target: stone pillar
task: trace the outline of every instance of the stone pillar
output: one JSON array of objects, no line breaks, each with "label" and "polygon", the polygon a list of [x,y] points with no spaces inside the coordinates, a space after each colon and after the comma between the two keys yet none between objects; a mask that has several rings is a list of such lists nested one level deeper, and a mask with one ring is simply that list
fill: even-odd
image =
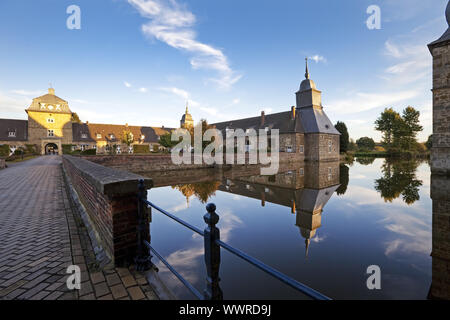
[{"label": "stone pillar", "polygon": [[433,58],[433,133],[431,157],[431,165],[432,173],[439,174],[450,174],[450,2],[448,3],[446,14],[449,27],[445,33],[437,40],[428,45]]}]

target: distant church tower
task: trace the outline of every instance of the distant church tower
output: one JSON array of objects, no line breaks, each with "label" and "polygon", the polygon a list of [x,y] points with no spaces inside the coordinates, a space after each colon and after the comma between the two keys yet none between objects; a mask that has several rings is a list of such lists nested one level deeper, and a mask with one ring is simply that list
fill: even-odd
[{"label": "distant church tower", "polygon": [[180,128],[183,128],[188,129],[193,127],[194,125],[194,121],[191,115],[188,110],[188,103],[186,103],[186,109],[185,113],[182,117],[180,123]]}]

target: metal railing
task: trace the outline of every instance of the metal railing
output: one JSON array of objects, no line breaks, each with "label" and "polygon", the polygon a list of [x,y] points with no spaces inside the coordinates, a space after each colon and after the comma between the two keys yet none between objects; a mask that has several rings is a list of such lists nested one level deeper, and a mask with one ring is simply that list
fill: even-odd
[{"label": "metal railing", "polygon": [[[216,207],[212,202],[206,206],[207,213],[203,217],[207,225],[204,231],[203,231],[175,216],[147,200],[147,191],[143,180],[139,180],[138,206],[139,223],[138,228],[138,243],[137,256],[135,260],[138,270],[148,270],[152,265],[150,252],[156,255],[159,260],[200,300],[223,300],[223,294],[219,285],[220,251],[221,247],[240,258],[244,260],[294,289],[313,299],[322,300],[330,300],[330,298],[311,288],[297,281],[243,252],[227,244],[220,240],[220,232],[216,225],[219,221],[219,217],[216,212]],[[149,233],[146,225],[149,221],[146,208],[153,208],[187,228],[200,235],[204,238],[204,254],[207,274],[206,281],[206,287],[203,294],[201,293],[180,274],[151,246]]]}]

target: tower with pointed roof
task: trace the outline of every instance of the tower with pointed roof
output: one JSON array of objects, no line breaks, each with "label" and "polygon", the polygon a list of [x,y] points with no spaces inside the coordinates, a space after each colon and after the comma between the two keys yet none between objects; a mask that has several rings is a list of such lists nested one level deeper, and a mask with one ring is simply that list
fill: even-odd
[{"label": "tower with pointed roof", "polygon": [[188,110],[188,102],[186,102],[186,106],[185,115],[184,113],[180,121],[180,128],[183,128],[188,129],[193,127],[194,125],[194,121],[191,115]]},{"label": "tower with pointed roof", "polygon": [[305,61],[306,65],[305,70],[305,78],[301,83],[298,92],[296,92],[296,108],[305,136],[305,144],[307,147],[307,152],[306,157],[310,160],[317,161],[330,160],[335,158],[339,153],[339,138],[340,134],[336,129],[326,114],[322,105],[321,91],[318,90],[315,83],[310,77],[308,65],[308,60],[306,57]]}]

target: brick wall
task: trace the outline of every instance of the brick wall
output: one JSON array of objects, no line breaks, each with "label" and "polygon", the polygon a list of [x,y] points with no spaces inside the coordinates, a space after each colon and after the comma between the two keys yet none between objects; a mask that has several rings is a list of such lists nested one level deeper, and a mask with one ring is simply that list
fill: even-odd
[{"label": "brick wall", "polygon": [[[134,174],[105,167],[77,157],[63,156],[63,167],[84,208],[87,212],[95,230],[99,237],[99,241],[107,253],[117,266],[130,263],[135,255],[137,240],[137,234],[136,230],[138,221],[137,206],[137,188],[138,182],[142,177]],[[145,179],[147,188],[151,186],[151,179]]]}]

